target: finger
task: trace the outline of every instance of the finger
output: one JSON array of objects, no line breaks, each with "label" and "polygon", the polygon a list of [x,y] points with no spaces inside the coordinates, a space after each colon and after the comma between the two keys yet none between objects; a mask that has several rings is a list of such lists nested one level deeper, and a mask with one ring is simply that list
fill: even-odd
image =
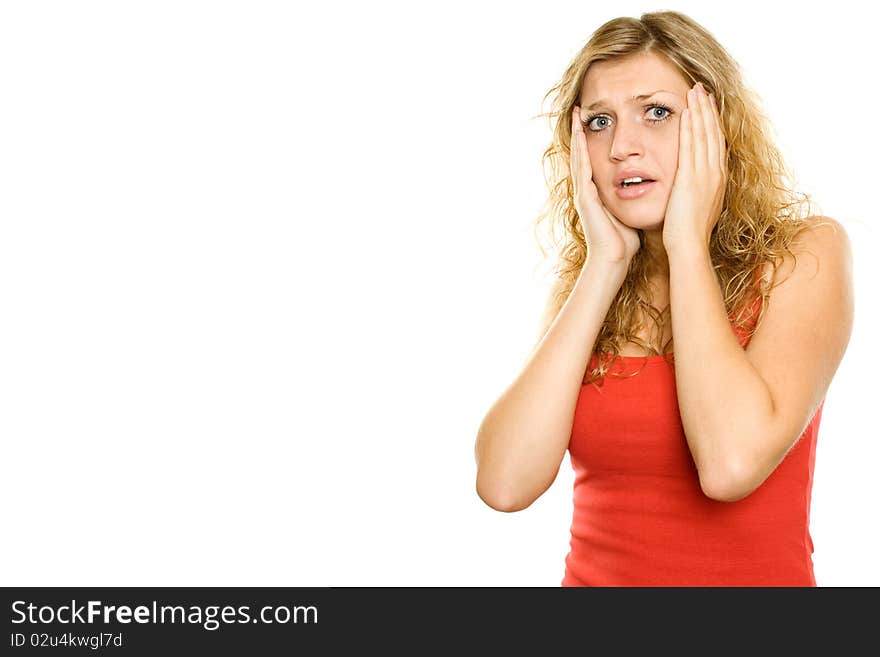
[{"label": "finger", "polygon": [[580,108],[576,106],[574,111],[572,131],[575,142],[573,146],[577,148],[577,161],[579,169],[578,172],[583,175],[585,180],[589,180],[592,176],[591,166],[587,149],[586,138],[584,131],[580,113]]},{"label": "finger", "polygon": [[683,111],[680,122],[679,149],[678,175],[685,175],[684,172],[693,169],[692,132],[691,126],[693,119],[691,109],[688,108]]},{"label": "finger", "polygon": [[714,94],[709,96],[713,112],[712,114],[715,124],[718,137],[718,143],[719,147],[718,154],[718,160],[721,171],[726,172],[726,140],[723,129],[723,124]]},{"label": "finger", "polygon": [[714,111],[711,105],[711,101],[706,91],[702,87],[699,94],[700,98],[700,107],[705,138],[706,158],[706,166],[713,166],[718,160],[718,147],[717,125],[714,119]]},{"label": "finger", "polygon": [[584,194],[588,186],[584,181],[588,181],[591,174],[585,153],[586,149],[585,138],[582,127],[579,107],[575,107],[572,116],[572,140],[570,150],[571,171],[572,189],[575,200]]},{"label": "finger", "polygon": [[690,90],[690,96],[688,105],[689,109],[689,114],[692,119],[691,124],[693,160],[696,167],[701,169],[707,164],[706,153],[706,144],[705,129],[701,110],[700,91],[696,85]]}]

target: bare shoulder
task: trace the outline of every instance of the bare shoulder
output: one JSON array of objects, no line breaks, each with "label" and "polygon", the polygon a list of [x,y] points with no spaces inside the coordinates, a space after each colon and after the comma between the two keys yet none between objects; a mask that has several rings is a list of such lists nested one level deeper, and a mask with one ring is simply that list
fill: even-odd
[{"label": "bare shoulder", "polygon": [[[808,226],[797,235],[790,246],[791,254],[785,253],[774,275],[773,286],[769,293],[769,305],[760,326],[749,345],[749,351],[757,359],[770,359],[781,350],[790,350],[790,360],[809,351],[832,353],[839,359],[843,354],[852,329],[854,310],[854,296],[852,274],[852,254],[849,236],[841,223],[827,216],[816,216],[808,219]],[[822,374],[830,379],[830,371]]]},{"label": "bare shoulder", "polygon": [[[852,251],[849,237],[843,225],[831,217],[818,215],[807,219],[808,226],[795,237],[790,248],[795,257],[785,254],[774,276],[776,283],[783,283],[794,274],[811,279],[818,275],[823,267],[830,269],[832,276],[837,275],[843,280],[848,280],[851,275],[852,259]],[[768,280],[773,276],[772,265],[768,262],[763,269],[764,277]]]},{"label": "bare shoulder", "polygon": [[821,262],[827,259],[831,260],[832,265],[851,260],[851,246],[848,234],[841,223],[827,216],[816,216],[809,219],[809,227],[803,231],[795,238],[792,250],[796,253],[811,254]]}]

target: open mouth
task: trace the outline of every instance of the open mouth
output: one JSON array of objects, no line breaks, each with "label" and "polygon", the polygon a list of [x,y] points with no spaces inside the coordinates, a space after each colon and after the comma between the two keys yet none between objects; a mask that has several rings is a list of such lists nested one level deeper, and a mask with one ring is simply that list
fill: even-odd
[{"label": "open mouth", "polygon": [[627,188],[632,186],[636,186],[647,183],[656,182],[655,180],[651,179],[640,179],[636,181],[623,181],[620,186],[623,188]]},{"label": "open mouth", "polygon": [[615,189],[617,197],[623,199],[634,199],[647,197],[654,188],[658,181],[646,179],[640,182],[636,182],[624,183]]}]

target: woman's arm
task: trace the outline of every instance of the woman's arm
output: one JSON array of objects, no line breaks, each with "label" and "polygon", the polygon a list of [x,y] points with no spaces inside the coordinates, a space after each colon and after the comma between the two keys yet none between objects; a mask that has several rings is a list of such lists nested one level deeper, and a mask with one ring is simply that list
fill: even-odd
[{"label": "woman's arm", "polygon": [[584,375],[601,326],[626,274],[626,265],[588,260],[561,310],[517,377],[490,409],[480,425],[475,446],[477,469],[476,490],[481,499],[494,509],[511,512],[525,509],[546,490],[555,479],[569,442],[574,414]]},{"label": "woman's arm", "polygon": [[693,244],[669,250],[670,292],[677,397],[684,430],[706,496],[731,502],[747,496],[769,476],[799,438],[817,410],[846,349],[852,329],[853,305],[850,244],[842,225],[825,217],[826,224],[803,231],[792,248],[798,259],[785,258],[778,275],[785,281],[773,289],[761,324],[744,350],[733,333],[706,245]]}]

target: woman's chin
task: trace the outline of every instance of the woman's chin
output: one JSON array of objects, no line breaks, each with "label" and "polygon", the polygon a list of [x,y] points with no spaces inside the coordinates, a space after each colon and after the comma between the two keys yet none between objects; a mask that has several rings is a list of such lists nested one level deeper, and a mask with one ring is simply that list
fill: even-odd
[{"label": "woman's chin", "polygon": [[664,221],[664,215],[657,216],[656,212],[645,211],[641,212],[624,212],[615,215],[620,222],[630,228],[641,230],[657,230],[662,228]]}]

